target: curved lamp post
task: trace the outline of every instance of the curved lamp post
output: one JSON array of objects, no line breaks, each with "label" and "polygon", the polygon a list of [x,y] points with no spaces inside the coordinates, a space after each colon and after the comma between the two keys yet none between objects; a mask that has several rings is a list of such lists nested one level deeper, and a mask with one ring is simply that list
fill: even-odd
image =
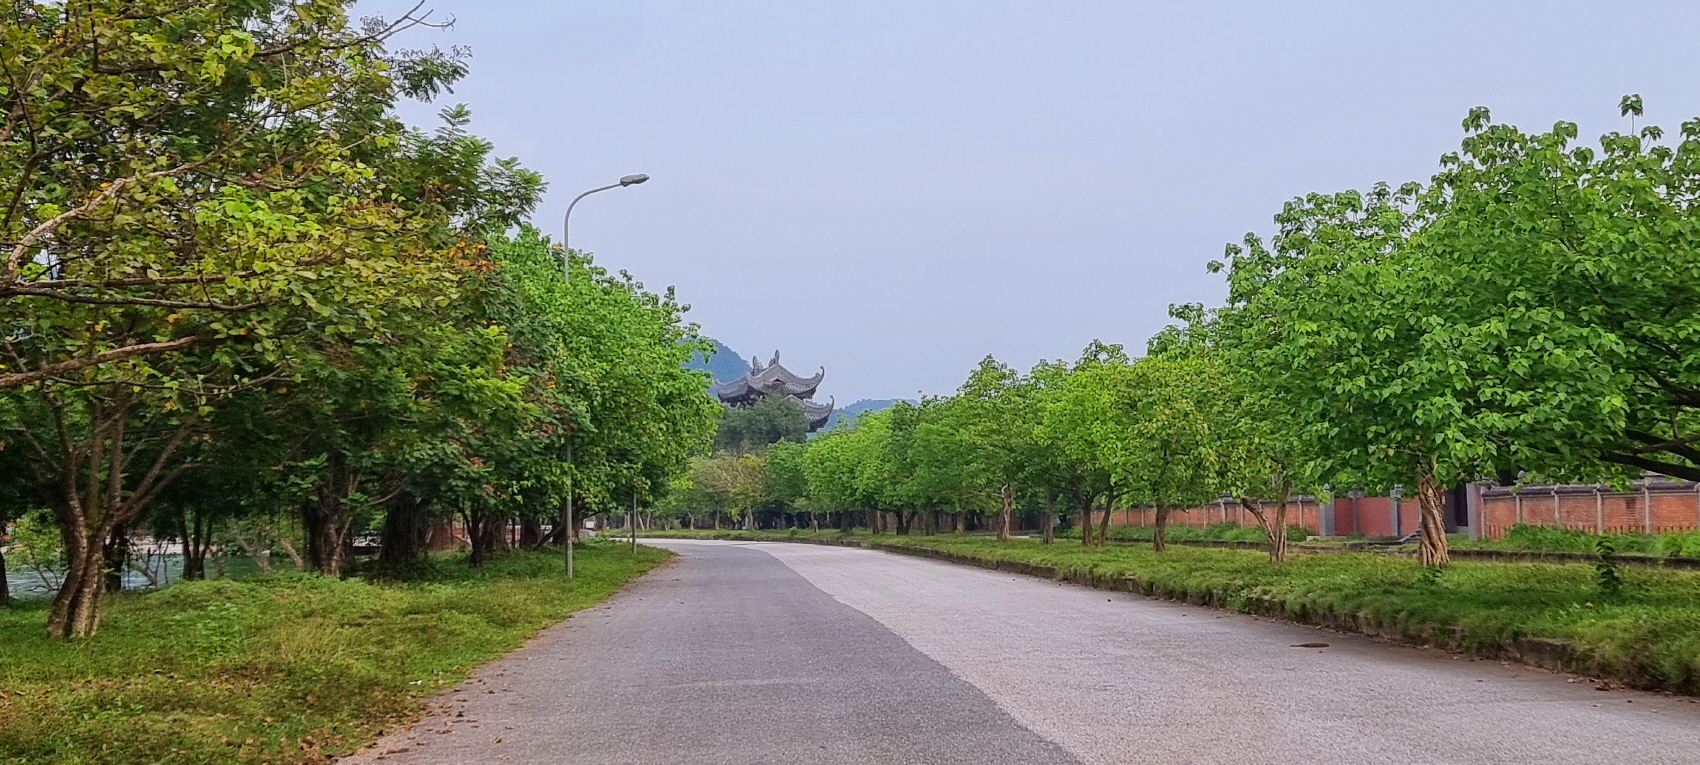
[{"label": "curved lamp post", "polygon": [[563,252],[564,270],[570,262],[570,246],[569,242],[570,218],[573,209],[578,202],[591,194],[612,189],[645,183],[649,178],[648,174],[639,173],[624,176],[615,184],[592,189],[582,193],[573,199],[567,209],[563,219]]},{"label": "curved lamp post", "polygon": [[[591,194],[612,189],[640,184],[650,179],[647,174],[637,173],[622,177],[618,183],[589,190],[575,197],[569,205],[563,218],[563,281],[570,281],[570,247],[568,238],[571,212],[578,202]],[[575,520],[573,507],[572,464],[570,434],[566,458],[569,469],[565,516],[565,566],[566,576],[570,579],[574,577],[573,534],[573,527]]]}]

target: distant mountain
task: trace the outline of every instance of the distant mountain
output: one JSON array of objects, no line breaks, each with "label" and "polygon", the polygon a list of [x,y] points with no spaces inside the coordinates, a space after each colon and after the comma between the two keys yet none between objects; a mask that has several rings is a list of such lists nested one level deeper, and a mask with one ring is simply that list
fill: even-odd
[{"label": "distant mountain", "polygon": [[906,399],[887,399],[883,400],[869,399],[864,399],[836,408],[822,430],[829,430],[837,426],[840,421],[853,422],[857,416],[863,412],[879,411],[894,406],[898,401]]},{"label": "distant mountain", "polygon": [[749,371],[748,362],[736,352],[713,338],[706,338],[713,344],[713,352],[706,358],[700,351],[684,364],[685,368],[708,371],[713,377],[715,381],[722,382],[738,378]]}]

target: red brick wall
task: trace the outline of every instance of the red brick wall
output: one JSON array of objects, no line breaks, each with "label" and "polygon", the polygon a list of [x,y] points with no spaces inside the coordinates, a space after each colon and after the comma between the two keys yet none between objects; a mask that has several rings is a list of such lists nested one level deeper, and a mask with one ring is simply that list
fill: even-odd
[{"label": "red brick wall", "polygon": [[1514,495],[1485,496],[1481,502],[1485,535],[1495,539],[1517,523],[1581,529],[1596,533],[1600,531],[1659,532],[1700,528],[1700,492],[1689,487],[1685,490],[1662,490],[1623,492],[1561,492],[1555,496],[1551,490],[1522,491]]},{"label": "red brick wall", "polygon": [[[1549,488],[1531,487],[1515,495],[1498,493],[1480,498],[1480,521],[1484,535],[1495,539],[1516,523],[1576,528],[1594,532],[1601,530],[1642,532],[1650,529],[1656,532],[1700,529],[1700,491],[1693,486],[1655,485],[1650,491],[1602,492],[1598,495],[1585,489],[1562,490],[1555,496]],[[1371,537],[1401,536],[1417,532],[1421,512],[1415,498],[1399,499],[1396,520],[1393,499],[1386,497],[1358,497],[1356,514],[1351,496],[1341,496],[1334,499],[1335,533],[1342,535],[1358,532]],[[1224,521],[1254,527],[1257,520],[1236,503],[1214,504],[1172,513],[1171,524],[1199,527]],[[1288,521],[1319,534],[1321,509],[1315,500],[1295,501],[1288,508]],[[1114,524],[1149,525],[1155,520],[1149,507],[1118,510],[1111,519]],[[1273,513],[1274,503],[1265,503],[1266,510]]]},{"label": "red brick wall", "polygon": [[[1255,517],[1237,502],[1232,501],[1172,511],[1169,519],[1171,525],[1201,528],[1208,525],[1226,522],[1251,527],[1258,525]],[[1295,499],[1289,503],[1287,511],[1287,523],[1301,525],[1313,534],[1320,533],[1321,511],[1319,503],[1313,499]],[[1112,525],[1150,526],[1155,522],[1152,508],[1130,508],[1116,511],[1112,516]],[[1276,507],[1275,502],[1263,502],[1265,513],[1272,515]],[[1348,529],[1338,533],[1350,533]]]}]

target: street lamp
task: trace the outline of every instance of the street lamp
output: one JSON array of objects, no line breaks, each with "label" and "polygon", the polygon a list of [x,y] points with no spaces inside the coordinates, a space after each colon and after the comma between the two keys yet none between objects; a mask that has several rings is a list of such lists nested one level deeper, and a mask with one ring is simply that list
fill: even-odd
[{"label": "street lamp", "polygon": [[564,269],[570,262],[570,252],[569,237],[571,212],[578,202],[590,194],[617,188],[641,184],[649,180],[649,175],[642,173],[623,176],[618,183],[592,189],[578,195],[569,205],[563,219],[563,251]]},{"label": "street lamp", "polygon": [[[571,252],[568,240],[571,212],[579,201],[591,194],[610,189],[640,184],[649,180],[649,175],[642,173],[623,176],[618,183],[589,190],[580,194],[569,204],[563,219],[563,281],[570,281],[570,264]],[[569,433],[569,441],[567,445],[567,463],[569,468],[565,518],[565,566],[566,576],[570,579],[574,577],[573,533],[575,520],[573,506],[573,480],[572,470],[571,433]]]}]

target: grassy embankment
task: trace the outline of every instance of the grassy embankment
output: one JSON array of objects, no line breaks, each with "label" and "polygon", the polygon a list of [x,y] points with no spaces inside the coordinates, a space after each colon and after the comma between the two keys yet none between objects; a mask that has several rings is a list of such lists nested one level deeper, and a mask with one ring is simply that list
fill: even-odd
[{"label": "grassy embankment", "polygon": [[[1486,656],[1517,658],[1646,687],[1700,694],[1700,571],[1622,566],[1618,572],[1628,585],[1620,596],[1602,594],[1592,566],[1456,561],[1436,576],[1409,558],[1366,553],[1299,555],[1283,564],[1271,564],[1261,551],[1176,546],[1161,554],[1133,544],[1086,549],[1071,541],[1046,546],[1031,538],[1000,543],[987,537],[869,535],[859,530],[851,538],[887,547],[906,547],[975,559],[982,565],[1002,561],[1053,568],[1057,577],[1132,588],[1153,595],[1369,633]],[[655,532],[669,534],[791,540],[801,537],[841,538],[837,534],[721,532]]]},{"label": "grassy embankment", "polygon": [[[1506,550],[1511,551],[1593,553],[1601,536],[1584,530],[1520,524],[1510,528],[1502,538],[1477,540],[1455,539],[1454,546],[1464,549]],[[1700,531],[1653,533],[1609,533],[1602,536],[1612,544],[1616,553],[1645,555],[1659,558],[1676,557],[1700,558]]]},{"label": "grassy embankment", "polygon": [[[1264,533],[1259,526],[1230,523],[1213,523],[1202,527],[1175,525],[1166,529],[1166,540],[1173,542],[1218,542],[1261,543],[1265,541]],[[1109,540],[1119,542],[1150,542],[1154,536],[1154,528],[1147,526],[1113,525],[1108,528]],[[1303,527],[1293,524],[1288,526],[1288,538],[1290,543],[1306,542],[1310,535]],[[1081,535],[1078,526],[1057,531],[1058,537],[1077,541]]]},{"label": "grassy embankment", "polygon": [[537,630],[607,597],[623,584],[665,559],[670,553],[643,546],[635,557],[623,545],[603,542],[581,546],[575,581],[564,580],[558,553],[514,553],[472,570],[459,557],[435,560],[402,582],[377,582],[291,573],[252,579],[178,583],[158,591],[116,597],[97,637],[79,643],[45,638],[46,602],[36,601],[0,609],[0,763],[313,763],[353,751],[416,713],[423,697],[461,679],[473,667],[512,649]]},{"label": "grassy embankment", "polygon": [[[1450,538],[1452,546],[1457,549],[1521,552],[1556,552],[1593,554],[1602,536],[1588,531],[1526,524],[1512,526],[1501,538],[1470,540],[1466,534],[1453,534]],[[1642,555],[1658,558],[1681,557],[1700,558],[1700,531],[1656,533],[1609,533],[1604,535],[1617,554]],[[1216,523],[1203,527],[1171,526],[1168,532],[1169,540],[1183,543],[1196,541],[1262,543],[1263,535],[1260,528],[1230,523]],[[1289,526],[1290,543],[1327,547],[1362,541],[1363,537],[1341,538],[1311,538],[1302,527]],[[1110,540],[1121,542],[1150,542],[1154,530],[1144,526],[1111,526]],[[1078,528],[1059,533],[1059,537],[1079,539]],[[1414,552],[1417,545],[1413,542],[1406,547]]]}]

